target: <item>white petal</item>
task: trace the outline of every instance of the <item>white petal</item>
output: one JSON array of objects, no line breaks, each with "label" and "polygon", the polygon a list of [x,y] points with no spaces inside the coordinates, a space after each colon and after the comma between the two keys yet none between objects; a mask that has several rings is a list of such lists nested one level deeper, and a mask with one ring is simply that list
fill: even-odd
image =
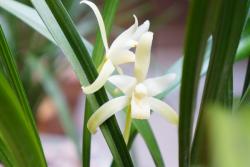
[{"label": "white petal", "polygon": [[134,40],[137,41],[139,40],[141,36],[149,30],[150,23],[147,19],[142,25],[140,25],[134,34],[133,37]]},{"label": "white petal", "polygon": [[135,67],[134,72],[136,77],[139,82],[142,82],[146,77],[148,70],[150,62],[151,49],[153,37],[153,33],[151,32],[147,32],[143,34],[138,43],[135,54],[136,55],[135,60]]},{"label": "white petal", "polygon": [[129,98],[126,96],[122,96],[117,98],[116,98],[109,101],[104,104],[99,108],[97,110],[89,119],[87,125],[88,128],[91,133],[95,133],[97,128],[105,121],[117,112],[121,110],[126,107],[129,103]]},{"label": "white petal", "polygon": [[137,99],[133,94],[131,101],[131,115],[133,119],[149,119],[150,117],[150,107],[147,101],[147,98],[139,99]]},{"label": "white petal", "polygon": [[150,107],[153,111],[157,112],[167,119],[170,123],[174,124],[178,124],[178,119],[179,119],[177,114],[174,110],[174,109],[169,106],[169,105],[162,101],[155,98],[150,97],[148,98],[148,102],[150,106]]},{"label": "white petal", "polygon": [[122,69],[122,68],[117,65],[116,64],[115,68],[118,73],[118,74],[123,75],[124,73]]},{"label": "white petal", "polygon": [[102,14],[101,16],[100,12],[95,4],[87,0],[84,0],[79,3],[84,3],[88,5],[93,11],[97,19],[101,34],[103,42],[106,52],[108,51],[108,44],[106,31],[104,21],[103,23]]},{"label": "white petal", "polygon": [[167,74],[163,76],[159,77],[151,78],[147,79],[142,83],[147,87],[148,93],[148,95],[151,96],[155,96],[165,91],[168,87],[170,83],[176,79],[176,74],[172,73],[171,74]]},{"label": "white petal", "polygon": [[120,48],[124,49],[128,49],[132,47],[134,47],[132,46],[137,44],[133,41],[131,41],[132,36],[136,31],[138,27],[138,21],[136,16],[134,14],[135,23],[122,33],[114,40],[110,47],[110,50],[119,50]]},{"label": "white petal", "polygon": [[108,59],[104,64],[96,80],[90,85],[85,87],[86,86],[82,86],[82,89],[85,94],[91,94],[95,92],[101,88],[102,87],[103,87],[106,82],[113,72],[114,72],[115,68],[110,60]]},{"label": "white petal", "polygon": [[128,96],[131,96],[132,91],[136,84],[136,79],[133,77],[125,75],[114,75],[112,76],[108,79],[113,85],[114,85],[118,88],[125,94]]},{"label": "white petal", "polygon": [[111,60],[113,64],[118,65],[127,63],[134,62],[135,60],[135,54],[132,52],[128,50],[121,50],[119,51],[111,52],[109,56],[109,57]]}]

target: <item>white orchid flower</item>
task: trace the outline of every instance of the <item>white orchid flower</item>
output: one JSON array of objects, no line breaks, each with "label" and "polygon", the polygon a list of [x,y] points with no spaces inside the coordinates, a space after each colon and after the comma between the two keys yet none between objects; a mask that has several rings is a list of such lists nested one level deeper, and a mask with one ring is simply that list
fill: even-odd
[{"label": "white orchid flower", "polygon": [[134,73],[135,77],[124,75],[115,75],[110,77],[109,81],[122,91],[125,95],[113,99],[107,102],[100,107],[90,118],[87,125],[90,132],[95,133],[97,128],[106,120],[111,116],[117,112],[121,110],[127,106],[130,106],[131,116],[134,119],[148,119],[150,116],[150,110],[157,112],[167,119],[170,123],[177,124],[178,122],[178,116],[176,112],[169,105],[162,101],[153,97],[158,95],[163,92],[176,77],[176,74],[167,74],[160,77],[146,79],[150,61],[150,57],[153,34],[152,32],[147,32],[141,37],[136,49],[135,56],[136,56]]},{"label": "white orchid flower", "polygon": [[148,20],[143,23],[142,25],[138,26],[138,21],[135,15],[134,17],[135,23],[116,38],[113,42],[109,48],[108,44],[107,37],[104,23],[101,15],[96,5],[88,0],[84,0],[80,2],[86,4],[93,10],[93,11],[97,19],[98,24],[100,29],[101,35],[105,50],[105,59],[98,76],[96,80],[90,85],[82,87],[84,93],[87,94],[91,94],[100,89],[105,84],[109,77],[114,71],[116,68],[121,74],[121,69],[117,66],[119,65],[136,61],[135,60],[135,56],[133,52],[129,50],[136,46],[141,35],[148,31],[149,30],[149,26],[150,24]]}]

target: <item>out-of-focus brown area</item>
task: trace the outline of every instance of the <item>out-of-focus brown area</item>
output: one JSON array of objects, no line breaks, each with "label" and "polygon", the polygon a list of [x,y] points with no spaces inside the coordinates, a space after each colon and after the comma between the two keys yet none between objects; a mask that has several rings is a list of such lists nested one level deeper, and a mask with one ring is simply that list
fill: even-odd
[{"label": "out-of-focus brown area", "polygon": [[[58,115],[58,110],[55,104],[51,98],[47,96],[45,96],[40,103],[38,108],[36,118],[37,116],[37,121],[38,127],[40,132],[45,133],[60,134],[64,134],[64,132],[59,120]],[[57,78],[60,88],[64,94],[66,98],[66,100],[71,112],[71,117],[74,113],[77,100],[81,92],[81,87],[74,73],[70,67],[68,65],[68,68],[67,68],[62,71],[58,72],[58,74]]]}]

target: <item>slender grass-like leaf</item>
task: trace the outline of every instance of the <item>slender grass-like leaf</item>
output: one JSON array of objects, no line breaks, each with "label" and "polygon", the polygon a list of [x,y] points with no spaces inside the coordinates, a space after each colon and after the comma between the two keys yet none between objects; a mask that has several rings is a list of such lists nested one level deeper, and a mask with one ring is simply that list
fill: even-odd
[{"label": "slender grass-like leaf", "polygon": [[21,82],[20,77],[17,71],[18,71],[17,68],[14,58],[8,45],[2,29],[0,25],[0,61],[2,62],[3,68],[3,69],[10,84],[15,91],[16,94],[25,113],[24,114],[33,122],[34,122],[32,113],[27,99],[25,93],[24,89]]},{"label": "slender grass-like leaf", "polygon": [[250,105],[250,59],[249,57],[247,69],[245,76],[245,80],[244,82],[242,94],[239,106],[238,108],[241,108],[245,106],[246,105]]},{"label": "slender grass-like leaf", "polygon": [[[90,106],[90,104],[88,100],[88,95],[85,100],[84,120],[83,127],[83,152],[82,150],[83,167],[89,167],[90,165],[91,144],[91,135],[88,129],[87,128],[87,122],[91,115],[94,111]],[[104,8],[102,13],[106,31],[107,31],[107,36],[109,36],[111,32],[112,27],[114,18],[118,7],[119,1],[120,0],[106,0],[104,4]],[[98,67],[101,63],[103,59],[104,55],[104,49],[101,36],[99,29],[98,29],[97,33],[95,46],[94,49],[92,56],[93,61],[96,67]]]},{"label": "slender grass-like leaf", "polygon": [[65,99],[63,94],[59,88],[57,83],[46,69],[39,61],[38,59],[31,55],[30,54],[27,58],[27,63],[32,71],[34,72],[41,77],[41,83],[43,87],[47,93],[53,100],[59,112],[59,119],[63,128],[65,132],[71,139],[74,143],[79,154],[81,153],[79,140],[79,136],[77,135],[76,128],[74,125],[74,122],[70,114],[70,110]]},{"label": "slender grass-like leaf", "polygon": [[249,57],[250,47],[250,36],[247,37],[243,38],[242,38],[240,42],[238,47],[236,56],[236,60],[241,60],[245,58]]},{"label": "slender grass-like leaf", "polygon": [[[163,93],[157,96],[161,99],[165,97],[170,93],[173,92],[175,89],[179,87],[181,80],[182,72],[182,68],[181,68],[183,64],[183,57],[182,57],[174,63],[166,72],[167,73],[176,73],[177,75],[177,76],[176,80],[172,82],[168,89]],[[250,56],[250,38],[248,37],[241,39],[236,55],[235,60],[235,62],[240,61]],[[201,72],[200,77],[202,77],[206,75],[208,67],[210,56],[211,51],[212,39],[208,40],[208,47],[207,47],[205,55]]]},{"label": "slender grass-like leaf", "polygon": [[154,161],[156,167],[157,166],[161,167],[165,166],[164,163],[163,157],[162,157],[159,146],[158,145],[152,130],[150,125],[148,121],[142,120],[134,120],[132,121],[135,127],[142,137],[146,144]]},{"label": "slender grass-like leaf", "polygon": [[0,164],[3,163],[8,167],[13,167],[12,162],[10,159],[11,158],[7,155],[11,155],[10,150],[8,150],[8,149],[5,145],[1,138],[0,139]]},{"label": "slender grass-like leaf", "polygon": [[[131,126],[129,139],[127,144],[127,148],[130,150],[135,139],[138,134],[138,132],[133,124]],[[117,167],[117,165],[116,165],[114,160],[113,160],[110,166],[111,167]]]},{"label": "slender grass-like leaf", "polygon": [[243,106],[249,105],[250,107],[250,85],[248,85],[248,87],[245,92],[240,102],[240,107],[245,107]]},{"label": "slender grass-like leaf", "polygon": [[74,0],[62,0],[62,2],[65,7],[68,11],[70,11],[72,6],[73,6]]},{"label": "slender grass-like leaf", "polygon": [[[132,145],[137,134],[140,134],[145,142],[147,147],[156,166],[164,166],[164,161],[159,147],[153,132],[151,127],[148,121],[146,120],[133,120],[132,123],[130,132],[130,136],[128,142],[128,146],[127,144],[128,149],[130,149]],[[115,166],[114,162],[113,161],[111,166]]]},{"label": "slender grass-like leaf", "polygon": [[179,133],[179,167],[186,167],[190,166],[190,156],[191,142],[193,122],[193,117],[194,109],[196,102],[196,97],[199,79],[205,51],[206,47],[207,40],[210,34],[214,19],[214,13],[216,13],[216,5],[218,5],[218,2],[206,0],[202,1],[198,0],[194,0],[191,2],[191,6],[188,19],[188,25],[186,33],[186,37],[184,53],[184,60],[183,64],[181,85],[180,100],[180,110]]},{"label": "slender grass-like leaf", "polygon": [[82,154],[82,167],[89,167],[90,165],[91,148],[91,135],[87,127],[87,124],[88,120],[93,112],[91,106],[90,102],[86,99],[88,98],[86,96],[85,105],[84,114],[83,131]]},{"label": "slender grass-like leaf", "polygon": [[136,137],[138,133],[137,128],[136,130],[135,125],[134,127],[132,123],[130,131],[130,135],[127,146],[130,150],[131,149],[133,142]]},{"label": "slender grass-like leaf", "polygon": [[[44,24],[42,20],[38,14],[36,10],[26,5],[16,1],[12,0],[0,0],[0,7],[1,7],[15,16],[31,27],[42,35],[50,41],[55,44],[56,44],[55,40],[53,38],[47,28]],[[86,40],[83,37],[82,39],[86,46],[89,52],[92,52],[92,47],[90,43]]]},{"label": "slender grass-like leaf", "polygon": [[[181,79],[182,75],[183,57],[182,57],[174,63],[166,72],[167,73],[175,73],[177,77],[176,78],[169,86],[166,91],[159,95],[157,97],[161,99],[165,98],[166,96],[172,92],[177,88],[180,86]],[[212,39],[210,38],[207,42],[207,48],[205,54],[205,55],[202,67],[200,77],[202,77],[206,74],[209,62],[210,55],[211,51]]]},{"label": "slender grass-like leaf", "polygon": [[27,121],[27,117],[24,113],[23,109],[20,104],[19,101],[14,92],[7,82],[4,77],[0,73],[0,95],[1,93],[0,100],[0,135],[1,147],[0,154],[4,153],[5,156],[8,157],[8,162],[6,157],[3,163],[8,167],[8,165],[15,167],[45,167],[47,166],[37,137],[30,121]]},{"label": "slender grass-like leaf", "polygon": [[[147,146],[152,158],[153,158],[156,167],[160,166],[158,167],[165,166],[164,163],[164,162],[160,149],[156,140],[154,134],[150,125],[148,121],[146,120],[133,120],[130,132],[130,135],[127,148],[130,150],[135,138],[139,133],[141,135],[144,141]],[[111,167],[115,167],[116,166],[114,162],[114,160],[111,165]]]},{"label": "slender grass-like leaf", "polygon": [[[104,5],[103,12],[103,18],[106,30],[107,36],[109,36],[111,32],[112,27],[116,12],[119,4],[119,0],[106,0]],[[103,60],[104,56],[104,47],[99,29],[98,30],[96,38],[95,46],[94,48],[92,57],[94,62],[97,68],[100,65]]]},{"label": "slender grass-like leaf", "polygon": [[3,68],[5,71],[6,77],[8,77],[8,80],[18,99],[21,106],[22,106],[24,117],[28,123],[29,121],[30,123],[33,131],[36,136],[38,144],[39,145],[41,150],[42,150],[41,142],[40,142],[38,133],[36,128],[35,123],[31,109],[24,89],[16,66],[14,58],[9,47],[3,31],[0,25],[0,61],[2,62]]},{"label": "slender grass-like leaf", "polygon": [[[90,83],[94,81],[98,74],[86,48],[70,17],[63,6],[60,0],[32,0],[32,2],[35,7],[56,41],[65,54],[68,58],[72,65],[78,65],[78,69],[73,67],[80,81],[82,81],[81,84],[86,84],[86,78],[84,81],[84,73],[87,79]],[[116,120],[114,116],[103,123],[100,127],[108,145],[116,162],[120,166],[133,166],[133,164],[119,128]],[[94,96],[98,104],[101,105],[105,103],[108,99],[104,89],[97,91]]]},{"label": "slender grass-like leaf", "polygon": [[[206,136],[206,117],[205,108],[207,104],[214,103],[219,103],[225,107],[231,107],[232,101],[232,93],[226,91],[232,91],[232,86],[227,84],[232,84],[232,70],[235,57],[241,34],[247,14],[248,8],[248,1],[228,0],[223,0],[218,13],[218,18],[215,25],[213,40],[213,44],[208,72],[206,80],[198,122],[194,140],[192,150],[192,157],[191,157],[193,165],[207,165],[208,161],[207,157],[209,153],[209,147],[208,142]],[[227,89],[230,88],[231,90]]]},{"label": "slender grass-like leaf", "polygon": [[0,6],[4,9],[20,19],[27,24],[40,33],[49,40],[54,43],[56,43],[55,42],[53,38],[50,34],[40,17],[34,9],[28,6],[16,1],[12,0],[0,0]]},{"label": "slender grass-like leaf", "polygon": [[247,70],[245,75],[245,79],[242,92],[242,97],[243,97],[248,88],[250,84],[250,57],[248,60]]}]

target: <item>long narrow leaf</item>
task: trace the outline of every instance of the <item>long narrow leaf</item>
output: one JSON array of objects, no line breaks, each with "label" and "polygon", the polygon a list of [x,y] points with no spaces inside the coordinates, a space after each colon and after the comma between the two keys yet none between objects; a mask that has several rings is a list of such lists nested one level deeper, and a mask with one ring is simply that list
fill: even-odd
[{"label": "long narrow leaf", "polygon": [[[146,120],[141,121],[139,120],[133,120],[132,123],[131,128],[130,135],[127,148],[130,149],[133,143],[136,136],[136,135],[140,134],[142,137],[147,147],[156,166],[164,166],[164,161],[159,147],[153,132],[151,127],[148,121]],[[111,166],[114,167],[115,165],[113,161]]]},{"label": "long narrow leaf", "polygon": [[90,165],[91,146],[91,135],[87,127],[87,124],[88,120],[93,112],[92,107],[91,109],[91,105],[87,98],[87,96],[85,102],[84,117],[83,130],[83,134],[82,151],[82,162],[83,160],[82,165],[84,167],[89,167]]},{"label": "long narrow leaf", "polygon": [[245,81],[244,82],[242,94],[239,107],[244,107],[246,105],[250,105],[250,59],[249,57],[247,69],[245,77]]},{"label": "long narrow leaf", "polygon": [[[119,0],[106,0],[105,3],[103,11],[103,18],[106,30],[107,36],[109,36],[111,32],[111,30],[115,16],[115,14],[117,10],[119,4]],[[95,46],[93,51],[93,55],[92,56],[95,64],[97,68],[101,63],[104,57],[104,53],[103,55],[104,50],[104,46],[102,40],[100,31],[98,29],[98,32],[96,38]]]},{"label": "long narrow leaf", "polygon": [[9,163],[11,163],[11,166],[16,167],[45,167],[47,166],[41,149],[39,144],[38,139],[33,129],[31,121],[27,121],[26,116],[23,114],[24,112],[15,94],[11,88],[8,83],[0,73],[0,95],[1,93],[0,100],[0,132],[1,150],[1,154],[3,151],[8,158],[9,162],[2,162],[8,167]]},{"label": "long narrow leaf", "polygon": [[62,2],[66,9],[70,12],[72,5],[73,7],[74,0],[62,0]]},{"label": "long narrow leaf", "polygon": [[243,87],[242,95],[243,97],[245,93],[250,84],[250,59],[249,57],[248,62],[247,71],[246,71],[244,84]]},{"label": "long narrow leaf", "polygon": [[79,153],[80,153],[79,136],[77,135],[76,128],[74,125],[74,122],[71,117],[69,108],[65,99],[64,100],[64,96],[60,90],[57,83],[46,69],[34,56],[30,55],[27,59],[27,63],[33,72],[34,72],[41,77],[41,83],[43,87],[47,93],[53,100],[58,109],[59,113],[59,118],[63,128],[64,129],[66,134],[71,138],[75,145]]},{"label": "long narrow leaf", "polygon": [[245,80],[244,82],[242,94],[239,106],[239,108],[244,107],[246,106],[244,105],[250,105],[250,59],[249,57],[247,69],[245,76]]},{"label": "long narrow leaf", "polygon": [[40,33],[52,42],[55,43],[54,39],[53,38],[50,34],[40,17],[35,10],[30,7],[16,1],[12,0],[0,0],[0,6],[4,9],[12,14],[17,17]]},{"label": "long narrow leaf", "polygon": [[[132,125],[130,130],[130,134],[127,146],[129,150],[132,148],[132,145],[135,139],[138,134],[138,132],[135,127],[135,126]],[[114,160],[113,160],[110,166],[111,167],[117,167],[117,165],[116,165]]]},{"label": "long narrow leaf", "polygon": [[[34,29],[42,35],[53,43],[56,44],[55,40],[53,38],[47,28],[44,24],[42,20],[36,11],[36,10],[26,5],[16,1],[12,0],[0,0],[0,7],[1,7],[15,16]],[[83,37],[82,39],[86,46],[89,52],[93,51],[92,50],[92,47],[90,43],[86,40]]]},{"label": "long narrow leaf", "polygon": [[160,151],[160,149],[155,138],[152,130],[150,125],[148,121],[142,120],[133,120],[133,123],[135,127],[142,137],[146,144],[154,161],[155,165],[160,167],[165,166],[164,163],[164,161]]},{"label": "long narrow leaf", "polygon": [[[83,152],[82,156],[83,162],[83,167],[89,167],[90,165],[91,144],[91,135],[88,129],[87,128],[87,123],[89,118],[94,111],[90,106],[90,104],[87,97],[85,100],[84,120],[83,127]],[[109,0],[105,1],[103,13],[103,18],[105,26],[107,33],[106,35],[109,36],[112,28],[113,22],[118,6],[119,0]],[[92,56],[93,62],[97,68],[100,64],[104,56],[104,52],[103,54],[104,49],[100,32],[98,29],[97,34],[96,41],[94,49]]]},{"label": "long narrow leaf", "polygon": [[4,163],[7,167],[13,167],[12,161],[10,159],[9,155],[11,155],[10,151],[1,138],[0,139],[0,163]]},{"label": "long narrow leaf", "polygon": [[249,107],[250,103],[250,85],[248,85],[248,87],[245,92],[243,97],[242,98],[240,103],[240,107],[245,107],[243,106],[248,105]]},{"label": "long narrow leaf", "polygon": [[[86,78],[84,81],[84,75],[85,73],[87,78],[90,83],[94,81],[97,76],[97,72],[87,50],[85,46],[82,42],[81,38],[68,14],[62,4],[59,0],[32,0],[32,2],[35,7],[53,36],[57,43],[67,56],[73,67],[78,77],[82,84],[86,84]],[[133,164],[119,128],[116,120],[114,116],[101,125],[101,129],[103,134],[115,160],[118,165],[122,166],[133,166]],[[108,99],[104,89],[102,89],[95,93],[95,98],[98,104],[101,105],[105,103]],[[74,68],[77,64],[78,68]]]},{"label": "long narrow leaf", "polygon": [[208,142],[206,139],[206,117],[205,108],[207,104],[214,103],[219,103],[227,107],[231,107],[232,101],[232,93],[226,93],[228,90],[228,83],[232,81],[232,70],[235,57],[241,34],[247,14],[248,8],[248,1],[228,0],[223,0],[218,14],[218,18],[215,25],[213,42],[212,53],[207,76],[202,101],[199,117],[192,150],[192,165],[207,165],[207,157],[209,153],[209,147]]},{"label": "long narrow leaf", "polygon": [[10,84],[14,90],[21,106],[22,106],[23,112],[23,113],[25,116],[26,121],[31,123],[32,129],[35,135],[36,135],[37,141],[39,145],[41,150],[42,150],[41,142],[40,142],[38,133],[36,128],[35,123],[31,109],[27,98],[18,72],[17,71],[17,67],[13,56],[7,42],[2,29],[0,25],[0,61],[2,61],[2,64],[8,78]]},{"label": "long narrow leaf", "polygon": [[208,38],[210,34],[214,19],[213,14],[216,13],[216,5],[218,5],[214,1],[204,0],[203,1],[197,0],[193,0],[191,3],[191,7],[188,20],[187,34],[186,37],[184,55],[185,53],[182,72],[181,88],[180,97],[180,110],[179,133],[179,163],[180,167],[186,167],[190,166],[190,156],[191,142],[193,122],[193,117],[194,109],[196,102],[196,97],[199,79],[205,51],[206,47],[206,43]]}]

